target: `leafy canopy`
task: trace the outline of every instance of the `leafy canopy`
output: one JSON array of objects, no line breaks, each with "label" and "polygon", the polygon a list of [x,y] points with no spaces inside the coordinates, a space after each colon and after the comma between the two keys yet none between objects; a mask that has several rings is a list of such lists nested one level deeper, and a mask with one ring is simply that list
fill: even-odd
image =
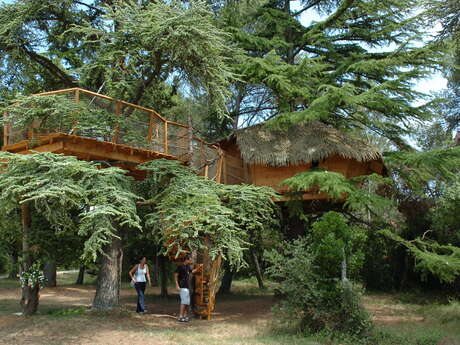
[{"label": "leafy canopy", "polygon": [[189,168],[181,166],[179,162],[163,160],[155,160],[139,166],[148,172],[147,178],[140,183],[140,189],[147,192],[143,195],[152,205],[152,211],[147,214],[146,226],[158,233],[159,240],[166,244],[166,252],[171,253],[177,250],[177,256],[182,251],[209,249],[209,253],[212,258],[221,255],[233,265],[240,267],[244,265],[243,250],[249,246],[248,239],[249,232],[261,231],[267,227],[276,226],[276,206],[272,199],[277,196],[272,189],[245,185],[221,185],[197,175]]},{"label": "leafy canopy", "polygon": [[[130,182],[121,169],[115,168],[100,169],[96,164],[79,160],[75,157],[59,155],[48,153],[37,153],[30,155],[24,155],[1,152],[0,157],[1,162],[0,197],[0,210],[5,213],[15,211],[22,203],[29,203],[34,210],[39,213],[58,231],[69,231],[76,232],[87,237],[84,250],[84,256],[95,260],[98,253],[102,253],[102,247],[109,242],[111,237],[118,236],[115,224],[132,228],[140,228],[140,220],[137,215],[135,201],[139,198],[130,191]],[[76,224],[72,216],[77,211],[79,220]]]}]

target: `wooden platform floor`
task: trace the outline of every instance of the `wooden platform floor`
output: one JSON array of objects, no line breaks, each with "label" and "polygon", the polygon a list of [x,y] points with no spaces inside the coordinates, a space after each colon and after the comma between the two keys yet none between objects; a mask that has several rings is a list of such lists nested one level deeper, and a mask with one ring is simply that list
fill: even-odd
[{"label": "wooden platform floor", "polygon": [[110,165],[129,170],[132,174],[137,175],[142,174],[136,167],[138,164],[161,158],[186,162],[182,159],[172,155],[150,150],[131,147],[131,146],[93,139],[74,135],[70,135],[62,133],[54,133],[47,136],[43,136],[37,139],[32,147],[31,140],[24,140],[20,142],[2,147],[3,151],[20,154],[30,154],[36,152],[48,152],[73,156],[79,159],[89,161],[104,161]]}]

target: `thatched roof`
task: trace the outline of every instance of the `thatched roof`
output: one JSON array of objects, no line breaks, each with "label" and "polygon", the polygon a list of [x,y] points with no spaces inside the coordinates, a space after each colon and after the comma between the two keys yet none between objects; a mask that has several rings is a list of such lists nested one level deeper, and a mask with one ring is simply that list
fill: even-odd
[{"label": "thatched roof", "polygon": [[272,166],[279,166],[296,165],[321,160],[333,155],[338,155],[345,158],[354,159],[361,162],[381,159],[381,155],[378,150],[359,138],[343,132],[317,121],[306,124],[297,124],[291,127],[287,130],[281,130],[269,129],[261,124],[237,131],[236,138],[243,159],[246,163],[253,164],[262,164]]}]

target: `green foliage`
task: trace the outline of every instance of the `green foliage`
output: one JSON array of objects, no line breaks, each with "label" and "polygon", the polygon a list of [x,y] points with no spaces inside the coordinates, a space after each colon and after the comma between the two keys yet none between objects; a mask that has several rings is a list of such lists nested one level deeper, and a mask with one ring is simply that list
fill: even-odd
[{"label": "green foliage", "polygon": [[[0,154],[2,160],[0,186],[0,211],[7,213],[17,209],[21,203],[29,203],[33,209],[44,217],[56,231],[71,231],[89,237],[85,243],[84,256],[95,260],[97,253],[101,253],[103,245],[109,241],[112,236],[117,236],[114,224],[138,229],[140,220],[137,215],[135,201],[139,198],[130,191],[130,182],[121,169],[115,168],[100,169],[96,164],[77,160],[75,157],[59,155],[48,153],[38,153],[31,155],[10,154],[5,152]],[[78,214],[79,222],[74,221],[74,213]]]},{"label": "green foliage", "polygon": [[[412,131],[409,119],[425,120],[431,118],[433,112],[429,106],[414,106],[414,100],[427,97],[413,89],[413,82],[432,73],[429,68],[435,68],[442,62],[443,48],[441,44],[420,42],[426,31],[426,22],[413,10],[418,4],[418,0],[344,1],[302,1],[294,6],[294,1],[258,1],[253,3],[228,1],[220,14],[221,26],[232,34],[233,40],[247,53],[235,62],[235,68],[246,83],[237,86],[234,98],[234,113],[250,123],[264,119],[273,119],[276,125],[291,124],[303,121],[322,120],[339,128],[367,129],[390,139],[399,145],[403,145],[402,135]],[[303,20],[317,16],[315,20]]]},{"label": "green foliage", "polygon": [[427,184],[431,183],[436,184],[440,182],[448,182],[453,180],[458,172],[458,168],[460,164],[460,147],[450,147],[448,148],[436,149],[425,152],[395,152],[387,153],[385,157],[385,164],[394,176],[395,182],[403,184],[412,191],[420,195],[426,192]]},{"label": "green foliage", "polygon": [[397,211],[393,200],[381,196],[376,193],[381,186],[387,185],[390,181],[380,175],[374,174],[348,179],[340,173],[319,169],[315,169],[295,175],[283,181],[281,185],[286,185],[294,193],[293,196],[300,195],[307,191],[327,194],[332,200],[339,201],[345,201],[344,207],[363,219],[367,217],[369,213],[379,221],[394,221],[397,216]]},{"label": "green foliage", "polygon": [[311,243],[312,250],[315,254],[315,265],[320,267],[322,273],[325,277],[332,278],[340,276],[341,268],[341,263],[344,259],[344,254],[347,261],[347,268],[350,274],[355,274],[362,266],[364,262],[364,256],[363,247],[367,238],[366,230],[356,226],[350,226],[346,218],[338,212],[328,212],[322,216],[320,220],[314,223],[312,227],[311,237],[312,245]]},{"label": "green foliage", "polygon": [[0,111],[7,114],[7,118],[0,119],[0,123],[9,122],[13,125],[13,129],[22,130],[29,128],[33,125],[34,131],[38,133],[42,130],[48,130],[51,132],[59,132],[69,134],[74,130],[78,131],[80,135],[84,135],[96,137],[112,137],[115,120],[115,114],[98,107],[90,106],[84,102],[77,103],[68,97],[57,95],[51,95],[47,96],[27,96],[17,98],[0,108]]},{"label": "green foliage", "polygon": [[436,237],[440,242],[445,244],[449,243],[460,248],[460,179],[456,178],[453,182],[445,187],[441,196],[432,210],[432,227]]},{"label": "green foliage", "polygon": [[42,287],[44,283],[45,279],[43,272],[40,266],[41,266],[39,262],[36,262],[30,266],[26,271],[21,272],[20,277],[21,287],[23,288],[28,286],[32,289],[37,286]]},{"label": "green foliage", "polygon": [[248,233],[259,231],[276,224],[274,216],[276,207],[272,199],[276,194],[270,189],[251,186],[231,186],[221,185],[196,175],[188,168],[181,166],[179,162],[163,160],[155,160],[141,165],[141,168],[147,170],[148,176],[141,184],[141,189],[147,192],[144,196],[153,205],[153,212],[147,214],[146,226],[158,232],[160,241],[167,245],[166,252],[173,252],[177,249],[177,256],[181,251],[208,248],[211,258],[221,255],[233,265],[239,267],[244,264],[243,251],[248,245]]},{"label": "green foliage", "polygon": [[284,326],[292,325],[293,320],[303,330],[315,333],[323,330],[356,334],[362,334],[368,331],[371,326],[369,316],[365,311],[360,302],[359,293],[356,289],[344,285],[337,279],[329,278],[324,275],[322,270],[324,266],[320,267],[316,264],[321,261],[310,245],[310,239],[300,238],[291,242],[284,242],[278,251],[274,250],[266,253],[266,257],[272,264],[267,271],[269,276],[279,282],[279,292],[281,296],[281,300],[276,310],[279,322]]},{"label": "green foliage", "polygon": [[434,241],[419,238],[409,241],[388,230],[381,230],[382,234],[395,241],[406,248],[414,257],[416,261],[415,268],[421,272],[422,278],[426,278],[428,274],[432,274],[437,277],[440,281],[447,283],[453,282],[460,274],[460,248],[450,245],[442,245]]}]

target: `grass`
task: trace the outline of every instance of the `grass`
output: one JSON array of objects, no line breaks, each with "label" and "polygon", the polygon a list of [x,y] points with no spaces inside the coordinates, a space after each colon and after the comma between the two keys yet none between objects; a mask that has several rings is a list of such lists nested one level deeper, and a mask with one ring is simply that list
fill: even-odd
[{"label": "grass", "polygon": [[365,305],[377,316],[382,315],[388,320],[375,322],[375,332],[370,339],[348,337],[335,334],[302,335],[286,331],[274,331],[273,322],[277,317],[269,311],[273,303],[273,284],[267,283],[266,289],[258,290],[256,279],[247,279],[234,282],[231,295],[219,297],[214,319],[210,321],[194,320],[188,324],[179,324],[175,319],[178,307],[177,295],[164,300],[158,296],[158,288],[147,290],[146,301],[153,311],[149,314],[140,316],[132,312],[135,302],[135,292],[127,283],[123,285],[121,300],[122,308],[109,312],[94,312],[89,309],[94,293],[94,276],[85,277],[86,286],[73,285],[77,272],[58,275],[58,289],[45,289],[41,292],[40,313],[32,318],[26,319],[12,314],[19,311],[18,301],[19,293],[17,280],[0,279],[0,344],[19,344],[49,345],[58,344],[89,344],[170,345],[175,344],[208,345],[269,345],[274,344],[314,345],[460,345],[460,302],[454,300],[449,302],[434,296],[371,293],[365,297]]}]

